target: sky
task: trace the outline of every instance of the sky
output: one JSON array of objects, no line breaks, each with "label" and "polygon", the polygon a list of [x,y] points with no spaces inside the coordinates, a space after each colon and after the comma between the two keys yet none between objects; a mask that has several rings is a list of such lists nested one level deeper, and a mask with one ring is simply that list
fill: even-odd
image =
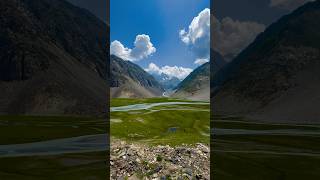
[{"label": "sky", "polygon": [[[130,0],[110,0],[110,29],[111,49],[111,53],[120,56],[137,64],[151,73],[164,72],[170,76],[174,74],[180,79],[186,76],[186,72],[190,72],[200,64],[194,64],[197,59],[208,59],[209,51],[209,35],[208,26],[206,34],[199,38],[202,44],[193,44],[186,41],[193,35],[189,31],[189,27],[193,19],[206,9],[209,13],[210,1],[208,0]],[[206,48],[208,52],[201,53],[200,51]],[[210,23],[209,15],[205,23]],[[185,34],[179,33],[185,28]],[[199,47],[194,47],[196,45]]]},{"label": "sky", "polygon": [[[151,73],[165,73],[171,76],[175,76],[182,79],[194,69],[202,63],[208,61],[208,42],[210,34],[206,31],[211,28],[211,34],[214,38],[210,45],[229,62],[252,42],[253,42],[257,35],[262,32],[272,23],[276,21],[284,15],[289,13],[303,4],[315,0],[211,0],[211,8],[210,12],[213,16],[208,20],[205,9],[210,7],[210,0],[110,0],[110,9],[106,0],[67,0],[78,6],[87,9],[104,21],[108,23],[110,17],[110,25],[111,29],[110,36],[111,42],[114,42],[111,51],[132,61]],[[192,21],[197,22],[192,24]]]}]

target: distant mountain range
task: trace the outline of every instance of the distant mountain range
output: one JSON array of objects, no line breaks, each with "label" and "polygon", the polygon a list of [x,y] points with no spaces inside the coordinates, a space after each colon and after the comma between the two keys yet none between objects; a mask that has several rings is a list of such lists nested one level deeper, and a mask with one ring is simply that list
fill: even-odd
[{"label": "distant mountain range", "polygon": [[171,77],[166,74],[162,73],[160,75],[158,74],[152,74],[153,77],[154,75],[154,77],[162,86],[166,91],[171,91],[176,88],[181,81],[181,80],[176,77]]},{"label": "distant mountain range", "polygon": [[111,55],[111,77],[110,81],[111,93],[111,97],[119,97],[138,98],[159,97],[163,95],[164,89],[156,79],[145,71],[139,66],[129,61],[124,60],[114,55]]},{"label": "distant mountain range", "polygon": [[259,35],[253,43],[243,51],[230,63],[216,73],[213,78],[212,82],[213,110],[217,113],[232,115],[239,115],[254,119],[278,122],[313,123],[320,123],[319,119],[320,115],[319,107],[320,105],[320,60],[320,24],[318,18],[320,18],[320,1],[307,3],[290,14],[285,16],[267,28],[264,32]]},{"label": "distant mountain range", "polygon": [[0,114],[27,114],[60,115],[64,114],[71,115],[78,114],[93,115],[103,115],[106,110],[106,92],[107,84],[106,61],[107,57],[106,50],[108,28],[106,24],[84,9],[78,8],[63,0],[0,0],[0,7]]},{"label": "distant mountain range", "polygon": [[210,87],[210,63],[206,63],[203,65],[197,68],[186,78],[182,81],[177,78],[169,76],[163,73],[161,75],[155,74],[149,74],[139,66],[129,61],[124,60],[114,55],[111,55],[111,97],[143,98],[160,97],[164,95],[179,98],[198,100],[204,100],[209,101]]}]

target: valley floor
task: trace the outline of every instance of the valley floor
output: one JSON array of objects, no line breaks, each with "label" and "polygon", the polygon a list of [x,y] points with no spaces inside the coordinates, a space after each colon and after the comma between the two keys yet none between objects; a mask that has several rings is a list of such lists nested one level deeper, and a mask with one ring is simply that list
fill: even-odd
[{"label": "valley floor", "polygon": [[64,154],[39,156],[7,157],[0,157],[0,179],[7,180],[15,179],[22,180],[43,180],[50,179],[54,180],[65,179],[71,180],[88,179],[98,179],[105,180],[109,176],[107,173],[106,161],[104,160],[108,152],[104,151],[100,151],[96,152],[86,153]]},{"label": "valley floor", "polygon": [[155,179],[165,178],[169,179],[186,178],[210,179],[209,172],[210,155],[209,151],[210,133],[210,104],[206,102],[161,98],[154,98],[152,99],[112,99],[111,104],[111,122],[110,126],[111,140],[111,179],[125,178],[132,179]]},{"label": "valley floor", "polygon": [[71,117],[56,117],[22,116],[0,116],[0,179],[84,179],[106,179],[108,177],[105,158],[108,154],[107,149],[108,144],[106,133],[107,122],[103,119]]},{"label": "valley floor", "polygon": [[212,129],[213,137],[211,144],[213,159],[212,165],[214,170],[214,178],[227,180],[238,179],[248,180],[265,179],[298,180],[307,178],[311,180],[320,178],[319,173],[320,169],[319,165],[320,159],[320,126],[316,125],[303,125],[281,124],[261,123],[249,122],[237,117],[215,116],[212,123],[214,128]]}]

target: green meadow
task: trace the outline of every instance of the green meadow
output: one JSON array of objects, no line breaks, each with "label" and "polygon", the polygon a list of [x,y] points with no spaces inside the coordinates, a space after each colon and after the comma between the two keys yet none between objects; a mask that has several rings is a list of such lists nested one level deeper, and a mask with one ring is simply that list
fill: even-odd
[{"label": "green meadow", "polygon": [[[165,103],[150,108],[134,110],[136,109],[130,109],[126,111],[111,111],[110,133],[112,138],[122,139],[131,142],[140,142],[152,145],[174,145],[204,143],[208,144],[210,140],[210,110],[210,105],[207,103],[181,100],[164,98],[140,99],[123,99],[119,98],[111,100],[111,106],[115,107],[138,104],[142,104]],[[191,104],[164,104],[168,102],[180,102],[193,103]]]},{"label": "green meadow", "polygon": [[35,142],[64,138],[96,134],[101,134],[106,133],[107,123],[106,119],[102,119],[89,117],[69,117],[61,116],[63,117],[33,116],[0,116],[0,145],[9,144],[17,144]]},{"label": "green meadow", "polygon": [[[106,164],[107,150],[94,152],[80,153],[49,155],[6,157],[0,156],[0,179],[24,179],[28,180],[37,179],[90,179],[106,179],[109,177]],[[40,116],[0,116],[0,145],[16,144],[20,144],[38,142],[82,136],[88,135],[103,134],[107,132],[108,124],[106,119],[89,117],[70,117],[62,116],[58,117]]]},{"label": "green meadow", "polygon": [[107,152],[95,152],[93,153],[65,154],[60,155],[44,156],[18,157],[0,158],[0,179],[15,179],[32,180],[37,179],[41,180],[48,179],[66,179],[70,180],[89,179],[107,179],[109,176],[107,169],[106,160],[105,161]]},{"label": "green meadow", "polygon": [[320,127],[317,125],[303,125],[281,124],[262,123],[246,121],[241,118],[233,117],[215,116],[212,122],[215,129],[223,129],[222,133],[219,134],[217,130],[213,130],[214,134],[211,147],[213,154],[212,162],[213,169],[212,176],[217,179],[234,180],[232,179],[249,180],[254,180],[258,179],[265,180],[275,179],[288,180],[300,180],[306,177],[311,180],[320,178],[318,173],[320,170],[319,161],[320,163]]}]

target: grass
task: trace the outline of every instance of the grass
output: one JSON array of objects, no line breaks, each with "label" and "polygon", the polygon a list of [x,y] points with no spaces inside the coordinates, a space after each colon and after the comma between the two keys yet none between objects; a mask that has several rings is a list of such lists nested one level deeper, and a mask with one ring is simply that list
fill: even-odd
[{"label": "grass", "polygon": [[232,179],[247,180],[278,180],[300,180],[302,179],[315,180],[319,179],[319,173],[320,169],[319,165],[320,157],[297,156],[299,155],[273,155],[263,154],[255,153],[257,154],[239,153],[219,153],[215,152],[213,155],[213,170],[214,168],[213,176],[215,179],[234,180]]},{"label": "grass", "polygon": [[[287,150],[294,149],[304,149],[302,150],[306,151],[313,152],[311,151],[320,152],[320,138],[315,136],[297,136],[291,135],[293,136],[285,135],[231,135],[227,136],[219,136],[215,138],[221,141],[227,141],[231,142],[231,141],[239,144],[239,146],[231,149],[249,150],[252,149],[252,144],[256,145],[260,144],[260,146],[257,146],[253,149],[258,150],[267,150],[276,151],[277,149],[281,150],[279,151],[287,149]],[[220,145],[219,141],[215,143],[217,146]],[[266,146],[261,146],[263,145],[268,145]]]},{"label": "grass", "polygon": [[65,138],[78,136],[96,134],[101,134],[106,133],[107,123],[105,119],[88,118],[78,117],[50,117],[28,116],[0,116],[0,144],[10,144],[25,143],[42,141],[56,139],[61,138]]},{"label": "grass", "polygon": [[215,135],[211,142],[213,155],[211,163],[213,167],[212,178],[230,180],[236,179],[243,180],[254,180],[259,179],[264,180],[277,179],[281,180],[320,179],[319,173],[320,169],[319,163],[320,161],[320,135],[308,135],[309,131],[320,132],[319,126],[315,125],[298,125],[278,124],[256,123],[244,121],[240,118],[230,117],[214,116],[213,123],[215,128],[235,129],[264,131],[265,130],[285,130],[289,129],[298,130],[302,133],[294,134],[277,135],[253,134],[243,134]]},{"label": "grass", "polygon": [[[37,179],[76,179],[106,179],[109,177],[106,164],[107,150],[104,152],[84,153],[76,154],[67,154],[44,156],[22,157],[12,157],[0,158],[0,179],[24,179],[28,180]],[[106,120],[102,119],[87,117],[68,117],[64,116],[60,117],[50,117],[46,116],[42,117],[38,116],[0,116],[0,145],[35,142],[87,135],[100,134],[107,133],[108,124]]]},{"label": "grass", "polygon": [[0,158],[0,179],[22,179],[27,180],[40,179],[67,179],[71,180],[86,179],[108,179],[109,176],[106,163],[107,151],[103,152],[88,153],[74,154],[69,154],[50,156],[19,157],[13,158]]},{"label": "grass", "polygon": [[163,160],[162,156],[158,155],[156,158],[157,161],[160,162]]},{"label": "grass", "polygon": [[284,124],[271,124],[261,123],[257,122],[247,121],[240,117],[226,117],[216,116],[218,117],[214,117],[214,119],[213,124],[215,128],[237,129],[241,129],[260,130],[267,130],[286,129],[292,129],[311,130],[319,130],[320,126],[316,125],[304,125]]},{"label": "grass", "polygon": [[[192,105],[166,105],[154,107],[148,110],[131,111],[123,112],[111,112],[111,119],[117,119],[118,121],[113,123],[111,120],[111,136],[133,142],[138,141],[153,145],[163,144],[162,145],[170,144],[168,145],[194,144],[199,142],[209,144],[209,130],[210,120],[209,105],[200,105],[194,104]],[[139,103],[177,102],[177,99],[157,98],[153,98],[151,99],[143,99],[145,100],[137,99],[129,100],[127,104],[122,104],[124,99],[113,99],[110,103],[118,105],[120,104],[125,105],[132,104],[132,102]]]}]

